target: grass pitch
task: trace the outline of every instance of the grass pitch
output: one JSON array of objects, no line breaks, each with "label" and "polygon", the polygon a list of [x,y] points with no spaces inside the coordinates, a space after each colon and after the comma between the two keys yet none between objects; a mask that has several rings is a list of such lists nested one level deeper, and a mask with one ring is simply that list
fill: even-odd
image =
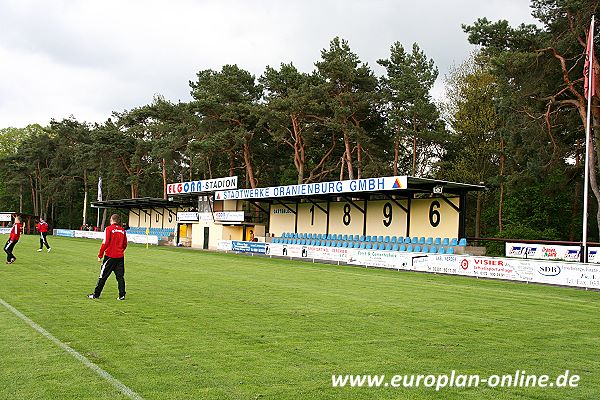
[{"label": "grass pitch", "polygon": [[[146,399],[470,399],[587,399],[600,397],[600,292],[457,277],[318,264],[167,248],[129,246],[126,256],[127,301],[117,302],[116,280],[111,276],[99,301],[85,298],[95,285],[99,269],[96,256],[100,241],[49,237],[53,251],[37,253],[38,237],[25,235],[15,248],[16,264],[0,264],[0,297],[58,338]],[[117,399],[126,397],[98,375],[0,305],[0,399]],[[514,373],[516,369],[555,376],[567,369],[581,376],[578,388],[473,388],[436,390],[424,388],[332,388],[332,374],[448,374],[452,371],[485,375]]]}]

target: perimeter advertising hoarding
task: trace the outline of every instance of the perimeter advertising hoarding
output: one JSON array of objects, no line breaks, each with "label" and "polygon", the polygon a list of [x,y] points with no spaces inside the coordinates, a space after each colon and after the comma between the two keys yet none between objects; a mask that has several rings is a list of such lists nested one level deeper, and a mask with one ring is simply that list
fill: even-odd
[{"label": "perimeter advertising hoarding", "polygon": [[232,241],[232,251],[248,253],[266,254],[267,250],[267,244],[263,242],[256,242],[236,241]]},{"label": "perimeter advertising hoarding", "polygon": [[413,270],[413,256],[409,253],[403,253],[395,251],[369,250],[352,249],[349,254],[347,261],[349,264],[371,266],[376,267],[407,270]]},{"label": "perimeter advertising hoarding", "polygon": [[[529,244],[523,243],[507,242],[505,245],[505,253],[507,257],[516,257],[530,259],[553,260],[572,261],[576,262],[580,260],[580,246],[549,245],[543,244]],[[588,247],[588,261],[591,263],[600,263],[600,248],[596,247]]]}]

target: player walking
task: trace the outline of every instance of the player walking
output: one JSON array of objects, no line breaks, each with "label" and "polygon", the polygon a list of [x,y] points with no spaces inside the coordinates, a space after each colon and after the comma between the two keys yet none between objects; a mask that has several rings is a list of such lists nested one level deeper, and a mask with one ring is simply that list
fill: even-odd
[{"label": "player walking", "polygon": [[106,282],[113,270],[118,284],[119,296],[116,300],[124,300],[126,292],[125,290],[124,269],[124,252],[127,246],[127,239],[125,230],[120,225],[120,216],[114,213],[110,218],[111,225],[105,229],[105,237],[100,248],[98,255],[98,261],[102,263],[99,278],[94,293],[88,295],[88,298],[93,299],[99,298]]},{"label": "player walking", "polygon": [[36,228],[40,234],[40,246],[38,250],[36,251],[40,252],[43,250],[43,246],[46,246],[48,252],[50,252],[51,248],[48,243],[47,238],[47,234],[49,227],[46,221],[44,221],[41,217],[39,221],[39,222],[36,226]]},{"label": "player walking", "polygon": [[19,216],[17,216],[11,229],[9,238],[4,247],[4,250],[7,254],[7,259],[6,264],[12,264],[17,259],[12,252],[14,248],[19,240],[22,229],[21,220]]}]

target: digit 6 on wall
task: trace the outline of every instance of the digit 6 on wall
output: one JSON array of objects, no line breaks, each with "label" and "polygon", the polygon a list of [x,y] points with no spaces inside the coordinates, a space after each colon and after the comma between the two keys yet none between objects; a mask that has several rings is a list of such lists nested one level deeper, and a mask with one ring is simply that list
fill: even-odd
[{"label": "digit 6 on wall", "polygon": [[439,202],[440,201],[435,200],[431,202],[429,209],[429,222],[432,227],[436,227],[440,224],[441,216],[440,212],[438,210],[441,206]]}]

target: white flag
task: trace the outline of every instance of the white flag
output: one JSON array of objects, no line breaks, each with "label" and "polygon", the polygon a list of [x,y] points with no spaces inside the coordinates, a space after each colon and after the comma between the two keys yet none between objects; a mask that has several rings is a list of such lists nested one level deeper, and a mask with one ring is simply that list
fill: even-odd
[{"label": "white flag", "polygon": [[102,178],[100,175],[98,182],[98,195],[97,199],[98,201],[102,201]]}]

